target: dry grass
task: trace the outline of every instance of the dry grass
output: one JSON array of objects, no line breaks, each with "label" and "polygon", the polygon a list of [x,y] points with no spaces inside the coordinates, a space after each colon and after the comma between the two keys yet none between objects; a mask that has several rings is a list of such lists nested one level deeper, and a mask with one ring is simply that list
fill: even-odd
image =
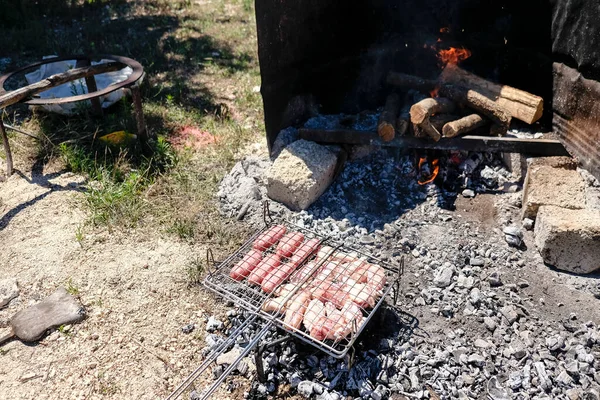
[{"label": "dry grass", "polygon": [[[39,12],[24,19],[21,24],[0,27],[0,34],[4,38],[0,58],[10,58],[9,70],[49,54],[100,53],[125,55],[141,62],[147,74],[142,88],[145,115],[150,132],[158,138],[153,144],[154,153],[151,157],[142,153],[135,142],[125,147],[106,146],[95,139],[118,129],[135,133],[135,123],[129,101],[120,101],[99,120],[86,113],[76,117],[65,117],[30,111],[22,106],[12,107],[3,119],[46,139],[37,142],[11,132],[11,139],[18,168],[26,170],[37,164],[62,159],[68,169],[88,175],[91,181],[85,199],[90,217],[86,226],[73,234],[83,238],[87,229],[137,229],[153,234],[158,232],[176,236],[185,241],[200,241],[224,252],[237,243],[243,232],[219,215],[214,196],[220,179],[231,167],[241,148],[261,136],[264,130],[260,95],[254,89],[260,82],[256,49],[256,35],[252,0],[176,1],[106,1],[68,2],[69,6],[53,0],[53,14]],[[213,136],[217,143],[191,148],[174,148],[169,144],[185,126]]]}]

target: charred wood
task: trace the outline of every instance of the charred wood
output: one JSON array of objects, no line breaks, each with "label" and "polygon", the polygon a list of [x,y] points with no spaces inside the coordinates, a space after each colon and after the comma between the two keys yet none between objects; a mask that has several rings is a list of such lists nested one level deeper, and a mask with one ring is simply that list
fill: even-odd
[{"label": "charred wood", "polygon": [[443,85],[448,84],[462,86],[476,91],[506,110],[511,116],[515,118],[530,124],[538,120],[543,115],[543,99],[531,93],[505,85],[494,83],[462,69],[456,65],[449,64],[445,68],[440,76],[440,81]]},{"label": "charred wood", "polygon": [[395,135],[396,126],[397,120],[401,105],[400,98],[398,94],[393,93],[388,96],[383,110],[379,118],[377,130],[380,137],[385,141],[389,141],[393,139]]},{"label": "charred wood", "polygon": [[453,121],[448,122],[443,126],[442,131],[444,137],[455,137],[471,131],[479,127],[486,125],[489,122],[477,114],[472,114]]},{"label": "charred wood", "polygon": [[418,90],[422,92],[429,92],[435,89],[439,84],[436,80],[425,79],[417,76],[402,73],[394,72],[389,72],[387,78],[387,83],[394,86],[401,88],[410,89],[414,89]]}]

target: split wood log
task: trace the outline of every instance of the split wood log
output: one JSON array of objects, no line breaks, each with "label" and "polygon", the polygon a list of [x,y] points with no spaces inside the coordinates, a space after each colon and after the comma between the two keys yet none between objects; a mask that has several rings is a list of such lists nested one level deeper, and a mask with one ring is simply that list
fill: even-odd
[{"label": "split wood log", "polygon": [[420,124],[435,114],[449,113],[455,110],[455,104],[450,99],[442,97],[437,97],[435,98],[426,98],[414,104],[410,109],[411,122],[415,124]]},{"label": "split wood log", "polygon": [[440,140],[442,136],[440,132],[434,127],[429,119],[427,119],[420,124],[414,124],[414,131],[416,137],[423,137],[426,135],[432,138],[433,140],[438,141]]},{"label": "split wood log", "polygon": [[126,66],[118,62],[110,62],[87,67],[77,68],[58,74],[53,75],[38,82],[10,92],[0,96],[0,109],[5,108],[13,104],[17,103],[34,95],[45,91],[51,88],[82,78],[89,77],[95,75],[120,70]]},{"label": "split wood log", "polygon": [[380,137],[385,141],[389,141],[393,139],[395,135],[396,126],[397,120],[401,105],[400,97],[397,93],[393,93],[388,96],[383,110],[379,118],[377,130]]},{"label": "split wood log", "polygon": [[511,115],[504,109],[493,101],[481,94],[475,91],[461,86],[451,85],[443,85],[439,88],[442,95],[451,99],[458,103],[465,105],[478,111],[492,120],[493,123],[497,125],[496,134],[505,134],[511,122]]},{"label": "split wood log", "polygon": [[443,136],[449,138],[458,136],[473,130],[479,127],[483,126],[489,122],[477,114],[472,114],[462,118],[449,122],[444,125],[442,129]]},{"label": "split wood log", "polygon": [[513,117],[530,124],[538,120],[543,115],[543,99],[531,93],[505,85],[494,83],[462,69],[456,65],[450,64],[445,67],[440,76],[440,83],[462,86],[476,91],[491,100],[504,109]]}]

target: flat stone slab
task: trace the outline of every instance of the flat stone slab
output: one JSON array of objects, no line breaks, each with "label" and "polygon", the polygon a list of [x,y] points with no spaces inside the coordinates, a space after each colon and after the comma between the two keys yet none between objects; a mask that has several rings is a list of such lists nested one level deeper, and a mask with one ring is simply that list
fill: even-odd
[{"label": "flat stone slab", "polygon": [[9,278],[0,280],[0,308],[7,306],[10,302],[12,300],[18,296],[20,292],[19,289],[16,278]]},{"label": "flat stone slab", "polygon": [[82,305],[62,287],[40,302],[32,306],[20,311],[11,319],[10,323],[14,335],[23,341],[28,342],[35,341],[41,338],[49,329],[63,325],[70,324],[81,321],[85,316],[85,311]]},{"label": "flat stone slab", "polygon": [[522,199],[523,211],[522,218],[536,219],[539,207],[546,205],[556,206],[568,209],[582,209],[586,207],[585,196],[585,192],[586,184],[578,172],[572,169],[560,168],[542,164],[532,164],[528,171],[523,192],[523,201]]},{"label": "flat stone slab", "polygon": [[571,210],[553,206],[543,206],[539,208],[535,228],[535,243],[545,262],[559,269],[579,274],[586,274],[600,269],[600,212],[596,210]]},{"label": "flat stone slab", "polygon": [[296,211],[305,210],[328,188],[334,177],[337,160],[337,156],[327,148],[316,143],[304,140],[298,140],[287,146],[276,159],[267,173],[267,194],[271,199],[281,202],[291,209]]}]

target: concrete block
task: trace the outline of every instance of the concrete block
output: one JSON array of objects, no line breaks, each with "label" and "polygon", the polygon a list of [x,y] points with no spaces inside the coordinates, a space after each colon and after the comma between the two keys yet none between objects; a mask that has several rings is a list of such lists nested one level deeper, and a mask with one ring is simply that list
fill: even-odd
[{"label": "concrete block", "polygon": [[571,210],[553,206],[540,206],[535,226],[535,243],[545,262],[559,269],[579,274],[586,274],[600,269],[600,213],[596,210]]},{"label": "concrete block", "polygon": [[284,204],[292,210],[306,210],[328,187],[334,178],[337,161],[337,156],[325,147],[313,142],[303,140],[299,140],[288,145],[274,162],[267,174],[267,193],[270,198]]},{"label": "concrete block", "polygon": [[526,218],[535,219],[540,206],[547,205],[551,205],[569,209],[582,209],[586,207],[585,196],[585,183],[579,174],[576,170],[561,168],[557,168],[547,165],[538,165],[532,164],[528,170],[523,191],[522,205],[523,209],[522,214],[522,218]]}]

